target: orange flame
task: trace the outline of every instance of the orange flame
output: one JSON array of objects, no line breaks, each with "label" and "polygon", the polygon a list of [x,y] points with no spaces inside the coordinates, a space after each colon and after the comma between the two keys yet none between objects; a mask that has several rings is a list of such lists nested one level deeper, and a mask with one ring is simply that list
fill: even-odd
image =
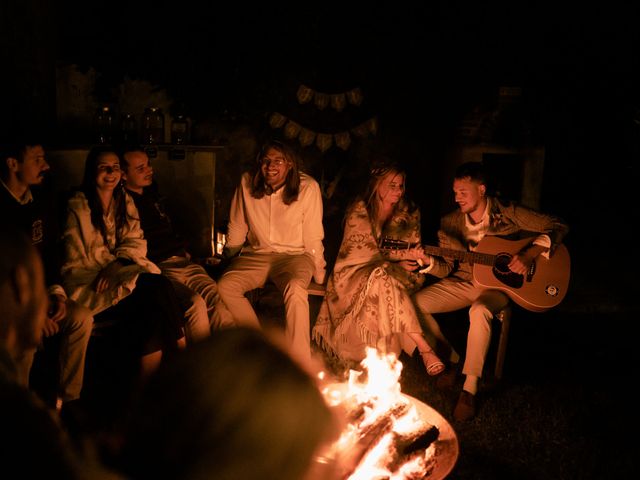
[{"label": "orange flame", "polygon": [[[399,380],[403,365],[394,354],[383,355],[373,348],[367,348],[366,357],[361,363],[364,371],[350,370],[347,383],[330,385],[324,388],[322,392],[328,404],[333,407],[341,407],[347,412],[362,412],[357,419],[349,422],[338,439],[332,446],[326,456],[343,465],[349,480],[369,480],[379,478],[398,480],[421,478],[426,474],[435,454],[435,448],[433,443],[425,450],[424,454],[414,457],[391,472],[388,467],[398,453],[394,444],[395,437],[423,431],[430,426],[425,420],[421,419],[416,407],[406,396],[402,395]],[[391,428],[375,436],[375,445],[362,447],[362,439],[368,429],[385,419],[385,415],[391,422]],[[357,456],[358,448],[365,451],[362,457]],[[349,465],[355,458],[357,463]]]}]

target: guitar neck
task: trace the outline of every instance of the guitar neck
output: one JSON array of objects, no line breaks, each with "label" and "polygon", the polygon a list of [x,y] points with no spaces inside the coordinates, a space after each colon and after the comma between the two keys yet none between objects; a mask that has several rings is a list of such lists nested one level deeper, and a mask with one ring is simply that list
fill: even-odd
[{"label": "guitar neck", "polygon": [[495,255],[486,253],[466,251],[453,249],[436,247],[425,245],[423,245],[424,252],[431,255],[454,259],[459,261],[473,264],[476,263],[486,265],[493,265],[495,261]]},{"label": "guitar neck", "polygon": [[[472,264],[476,263],[484,265],[493,266],[495,261],[495,255],[487,253],[475,252],[438,247],[426,245],[422,245],[424,252],[431,255],[445,257]],[[380,242],[380,247],[384,249],[397,250],[403,250],[418,247],[419,243],[410,243],[400,240],[385,238]]]}]

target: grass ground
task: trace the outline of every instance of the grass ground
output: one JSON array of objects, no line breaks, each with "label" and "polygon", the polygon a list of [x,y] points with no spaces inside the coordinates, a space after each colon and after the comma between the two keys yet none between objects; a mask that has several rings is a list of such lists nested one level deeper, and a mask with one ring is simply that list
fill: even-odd
[{"label": "grass ground", "polygon": [[[401,377],[402,391],[432,406],[450,422],[457,434],[460,450],[459,457],[449,479],[582,479],[629,478],[636,469],[638,449],[633,440],[626,439],[637,429],[631,427],[636,406],[630,402],[631,372],[624,369],[631,362],[631,339],[627,337],[614,342],[600,334],[603,321],[608,325],[621,324],[633,321],[628,315],[577,314],[559,310],[536,315],[516,308],[512,322],[504,378],[496,383],[489,375],[478,395],[478,414],[473,420],[462,423],[453,421],[452,410],[462,385],[463,377],[459,375],[455,387],[446,391],[437,390],[434,379],[427,377],[420,356],[409,357],[402,353],[403,371]],[[460,317],[442,319],[463,338],[466,329],[464,319]],[[489,354],[489,371],[495,354],[495,344]]]}]

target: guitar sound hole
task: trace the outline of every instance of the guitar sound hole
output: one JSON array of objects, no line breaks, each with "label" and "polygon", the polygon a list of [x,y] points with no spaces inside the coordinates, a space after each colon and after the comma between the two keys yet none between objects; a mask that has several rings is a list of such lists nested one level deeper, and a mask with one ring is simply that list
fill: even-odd
[{"label": "guitar sound hole", "polygon": [[506,285],[513,288],[518,288],[522,287],[524,280],[524,276],[513,272],[507,267],[512,258],[511,254],[505,253],[496,254],[495,262],[493,268],[493,272],[497,279]]}]

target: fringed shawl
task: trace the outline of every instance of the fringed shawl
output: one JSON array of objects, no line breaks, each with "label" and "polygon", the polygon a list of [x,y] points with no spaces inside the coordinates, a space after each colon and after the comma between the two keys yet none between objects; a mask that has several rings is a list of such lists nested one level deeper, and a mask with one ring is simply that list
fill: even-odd
[{"label": "fringed shawl", "polygon": [[[423,275],[408,272],[398,265],[397,261],[407,257],[407,251],[382,251],[377,247],[380,240],[376,238],[363,201],[356,203],[349,212],[346,219],[343,238],[334,268],[327,284],[326,294],[313,330],[313,339],[330,353],[347,360],[360,360],[364,353],[364,346],[379,347],[379,342],[394,333],[421,331],[410,295],[420,287],[425,279]],[[410,212],[405,208],[395,214],[385,227],[382,236],[406,241],[410,243],[420,243],[420,210]]]}]

